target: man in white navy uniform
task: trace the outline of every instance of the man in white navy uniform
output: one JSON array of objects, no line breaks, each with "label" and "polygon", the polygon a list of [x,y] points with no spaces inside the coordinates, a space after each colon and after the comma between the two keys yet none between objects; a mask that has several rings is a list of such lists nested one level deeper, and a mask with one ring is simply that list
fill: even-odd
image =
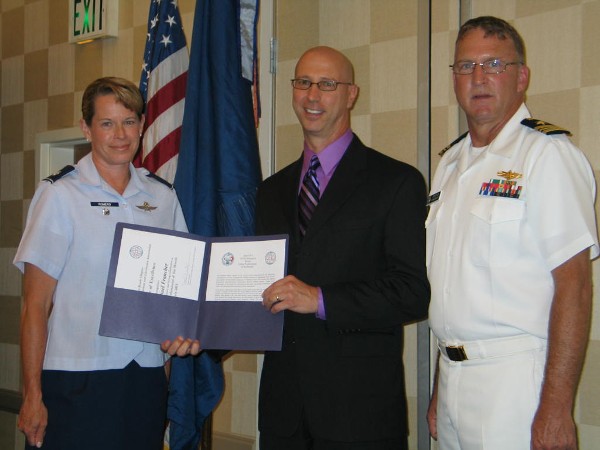
[{"label": "man in white navy uniform", "polygon": [[524,102],[529,76],[523,41],[515,29],[502,19],[481,16],[465,23],[458,32],[452,69],[456,99],[467,116],[468,132],[446,148],[431,186],[427,224],[427,266],[432,289],[429,320],[440,349],[432,397],[427,416],[431,435],[438,440],[440,450],[455,449],[513,450],[578,448],[572,410],[589,334],[592,290],[590,260],[599,254],[594,210],[595,184],[592,171],[582,152],[571,143],[565,130],[532,118]]}]

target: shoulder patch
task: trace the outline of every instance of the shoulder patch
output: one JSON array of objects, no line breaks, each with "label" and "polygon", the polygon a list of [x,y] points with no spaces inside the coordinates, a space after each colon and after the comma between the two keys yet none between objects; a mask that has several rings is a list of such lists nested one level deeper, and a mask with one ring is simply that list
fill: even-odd
[{"label": "shoulder patch", "polygon": [[547,135],[564,134],[571,136],[571,132],[567,130],[546,122],[537,119],[531,118],[526,118],[521,121],[521,125],[522,124],[535,130]]},{"label": "shoulder patch", "polygon": [[75,167],[71,165],[67,165],[61,169],[56,173],[45,178],[42,180],[48,182],[53,183],[61,178],[75,169]]},{"label": "shoulder patch", "polygon": [[461,135],[438,153],[439,156],[443,156],[448,150],[459,142],[467,136],[468,132],[468,131]]},{"label": "shoulder patch", "polygon": [[173,189],[173,185],[166,180],[155,174],[156,173],[149,172],[147,175],[147,177],[154,179],[159,182],[163,184],[169,188],[169,189]]}]

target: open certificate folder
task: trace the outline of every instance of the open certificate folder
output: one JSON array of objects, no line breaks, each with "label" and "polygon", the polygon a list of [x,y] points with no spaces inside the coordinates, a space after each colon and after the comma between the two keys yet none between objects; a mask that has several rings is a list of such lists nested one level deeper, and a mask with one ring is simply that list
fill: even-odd
[{"label": "open certificate folder", "polygon": [[116,229],[99,331],[100,335],[157,343],[180,336],[197,338],[203,349],[251,350],[280,350],[282,341],[283,314],[272,314],[263,307],[261,294],[271,283],[285,276],[288,237],[283,235],[227,238],[208,238],[186,233],[138,225],[118,223]]}]

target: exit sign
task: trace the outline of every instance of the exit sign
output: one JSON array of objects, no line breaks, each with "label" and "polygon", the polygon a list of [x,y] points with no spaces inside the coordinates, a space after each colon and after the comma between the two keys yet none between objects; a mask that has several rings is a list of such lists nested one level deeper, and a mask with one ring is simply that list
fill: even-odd
[{"label": "exit sign", "polygon": [[87,41],[110,36],[116,37],[118,33],[118,0],[69,0],[69,42],[74,43],[83,43]]}]

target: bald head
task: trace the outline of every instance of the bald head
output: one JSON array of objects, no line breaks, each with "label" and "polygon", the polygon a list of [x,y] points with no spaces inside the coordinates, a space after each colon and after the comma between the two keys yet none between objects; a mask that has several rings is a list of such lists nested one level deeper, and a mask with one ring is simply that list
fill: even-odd
[{"label": "bald head", "polygon": [[342,78],[337,81],[354,82],[354,69],[352,63],[343,53],[333,48],[325,46],[318,46],[309,49],[303,53],[296,65],[296,75],[298,75],[298,68],[302,63],[306,59],[326,61],[326,63],[336,68]]}]

